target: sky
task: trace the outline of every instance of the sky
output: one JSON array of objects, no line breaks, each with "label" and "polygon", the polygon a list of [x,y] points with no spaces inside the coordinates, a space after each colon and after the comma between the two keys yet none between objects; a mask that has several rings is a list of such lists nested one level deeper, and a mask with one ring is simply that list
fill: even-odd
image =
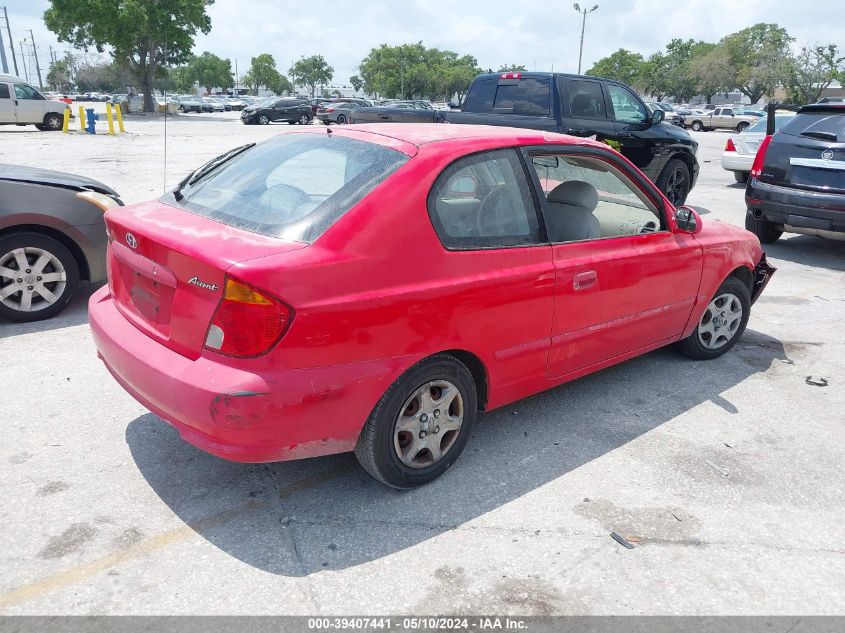
[{"label": "sky", "polygon": [[[528,69],[577,72],[581,17],[569,1],[536,0],[322,0],[314,5],[286,0],[216,0],[208,9],[213,27],[209,34],[196,37],[195,53],[209,51],[237,62],[240,75],[248,69],[250,58],[266,51],[273,55],[281,72],[285,73],[294,59],[321,53],[335,70],[334,85],[345,85],[359,63],[374,46],[422,41],[425,45],[477,56],[480,67],[497,69],[501,64],[524,64]],[[845,0],[589,0],[588,7],[598,2],[598,9],[587,16],[583,68],[623,47],[647,56],[675,37],[712,41],[758,22],[775,22],[786,28],[801,44],[837,44],[845,52]],[[48,0],[0,0],[7,7],[20,71],[20,41],[33,32],[43,77],[47,75],[50,46],[61,52],[70,49],[45,28],[42,17]],[[11,70],[8,34],[1,28]],[[30,52],[29,65],[34,69]]]}]

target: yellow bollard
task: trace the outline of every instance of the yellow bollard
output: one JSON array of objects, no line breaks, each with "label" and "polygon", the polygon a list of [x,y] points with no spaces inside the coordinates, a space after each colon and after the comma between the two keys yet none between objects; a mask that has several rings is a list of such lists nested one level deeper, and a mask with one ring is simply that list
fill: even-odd
[{"label": "yellow bollard", "polygon": [[81,104],[78,108],[79,114],[79,121],[80,131],[84,133],[85,131],[85,115],[84,108]]},{"label": "yellow bollard", "polygon": [[63,120],[63,128],[62,130],[64,134],[68,134],[70,115],[71,117],[71,111],[70,107],[66,107],[65,110]]},{"label": "yellow bollard", "polygon": [[109,135],[115,135],[114,125],[112,112],[112,108],[111,104],[107,102],[106,105],[106,112],[109,131]]},{"label": "yellow bollard", "polygon": [[123,134],[125,131],[122,115],[122,107],[121,103],[117,103],[115,107],[115,112],[117,119],[119,130]]}]

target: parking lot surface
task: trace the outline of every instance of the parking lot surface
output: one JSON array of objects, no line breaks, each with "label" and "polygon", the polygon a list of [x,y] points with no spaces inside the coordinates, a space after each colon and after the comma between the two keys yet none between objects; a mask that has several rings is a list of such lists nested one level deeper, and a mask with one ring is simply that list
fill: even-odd
[{"label": "parking lot surface", "polygon": [[[377,484],[347,455],[276,464],[242,465],[211,457],[183,442],[171,427],[144,409],[119,387],[97,359],[87,324],[86,301],[93,289],[83,289],[64,313],[49,321],[23,325],[0,322],[2,441],[0,445],[0,614],[455,614],[845,614],[845,342],[845,242],[789,235],[765,249],[778,272],[754,308],[745,337],[726,356],[711,362],[693,362],[666,348],[482,416],[465,453],[448,473],[423,489],[402,493]],[[98,178],[133,202],[156,197],[206,160],[236,145],[290,131],[295,125],[242,126],[234,113],[178,116],[167,121],[166,174],[162,117],[127,117],[125,136],[62,135],[25,128],[0,129],[0,162],[46,167]],[[707,209],[703,220],[744,224],[744,189],[718,164],[727,133],[697,133],[701,175],[688,203]],[[630,538],[636,548],[627,550],[609,537],[612,530]],[[827,379],[825,388],[807,383],[807,376]]]}]

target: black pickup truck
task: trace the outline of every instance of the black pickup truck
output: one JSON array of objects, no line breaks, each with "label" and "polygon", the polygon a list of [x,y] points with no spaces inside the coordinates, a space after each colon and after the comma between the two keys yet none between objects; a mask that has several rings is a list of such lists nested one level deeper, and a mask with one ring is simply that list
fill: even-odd
[{"label": "black pickup truck", "polygon": [[666,195],[673,204],[681,206],[694,185],[699,171],[696,155],[698,145],[684,129],[663,122],[664,113],[660,111],[652,113],[632,89],[619,82],[589,76],[534,72],[483,73],[474,79],[467,94],[461,111],[418,110],[383,107],[363,108],[355,111],[350,123],[397,122],[440,122],[505,126],[535,129],[586,137],[594,137],[616,148],[646,174]]}]

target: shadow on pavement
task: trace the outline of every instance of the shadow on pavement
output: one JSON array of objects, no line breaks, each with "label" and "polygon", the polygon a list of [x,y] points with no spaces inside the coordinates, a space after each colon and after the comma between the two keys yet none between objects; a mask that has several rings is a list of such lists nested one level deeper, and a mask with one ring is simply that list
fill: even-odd
[{"label": "shadow on pavement", "polygon": [[91,284],[82,282],[68,306],[59,314],[52,318],[29,323],[19,323],[5,320],[0,316],[0,339],[25,334],[44,332],[79,325],[88,322],[87,304],[90,297],[103,284]]},{"label": "shadow on pavement", "polygon": [[784,234],[784,236],[775,243],[762,245],[770,258],[785,260],[813,267],[824,268],[840,271],[845,271],[845,241],[841,241],[812,236],[796,234]]},{"label": "shadow on pavement", "polygon": [[325,569],[345,569],[411,547],[500,507],[621,446],[706,401],[710,401],[736,415],[737,408],[720,394],[787,357],[783,342],[749,330],[738,345],[723,358],[709,362],[693,362],[666,348],[481,416],[467,449],[452,469],[434,483],[414,491],[395,491],[376,483],[358,467],[352,454],[260,465],[236,464],[210,456],[182,441],[174,429],[150,413],[129,422],[125,439],[139,470],[162,500],[201,536],[231,556],[269,573],[300,577]]}]

